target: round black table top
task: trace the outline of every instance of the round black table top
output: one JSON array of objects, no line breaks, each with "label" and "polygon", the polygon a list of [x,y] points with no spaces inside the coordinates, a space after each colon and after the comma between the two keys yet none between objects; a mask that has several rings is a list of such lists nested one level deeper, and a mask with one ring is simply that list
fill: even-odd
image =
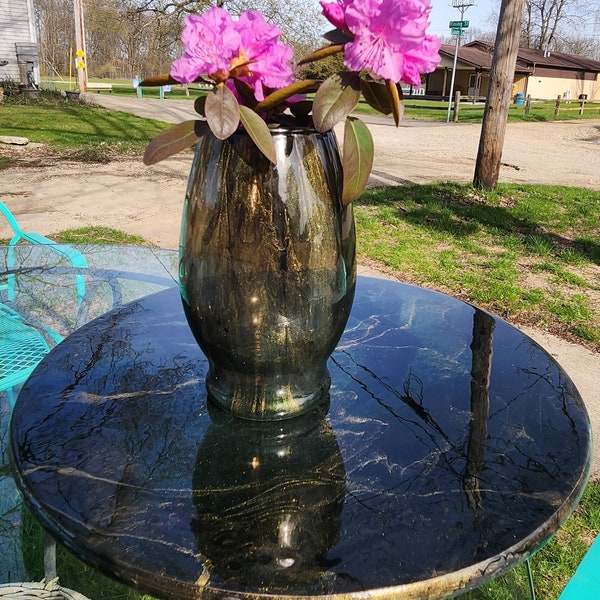
[{"label": "round black table top", "polygon": [[329,363],[332,379],[329,402],[321,411],[286,421],[263,424],[236,420],[209,406],[203,384],[207,363],[188,330],[176,288],[160,292],[118,308],[83,327],[53,349],[24,386],[11,418],[11,448],[14,473],[28,505],[47,529],[80,558],[129,585],[167,599],[341,596],[345,598],[441,598],[471,588],[512,568],[542,546],[562,524],[578,502],[589,475],[591,442],[588,416],[577,390],[556,362],[532,340],[502,320],[445,295],[394,282],[359,277],[354,308],[343,337]]}]

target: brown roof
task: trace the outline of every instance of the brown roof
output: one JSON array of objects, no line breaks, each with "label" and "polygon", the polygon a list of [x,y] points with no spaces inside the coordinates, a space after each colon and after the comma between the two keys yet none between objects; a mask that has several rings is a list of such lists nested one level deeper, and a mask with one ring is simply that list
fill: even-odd
[{"label": "brown roof", "polygon": [[600,72],[600,62],[582,56],[550,51],[545,54],[542,50],[519,48],[518,60],[525,62],[532,66],[536,65],[540,66],[563,69],[570,69],[596,72]]},{"label": "brown roof", "polygon": [[[492,58],[492,53],[484,51],[476,47],[464,45],[459,47],[457,56],[459,61],[473,66],[474,67],[488,70],[491,68]],[[446,54],[453,58],[455,51],[455,45],[442,45],[440,49],[440,54]]]},{"label": "brown roof", "polygon": [[[543,50],[519,48],[515,71],[519,73],[530,73],[537,66],[551,68],[593,72],[600,73],[600,62],[582,56],[556,52],[545,53]],[[458,60],[480,69],[487,70],[491,68],[493,45],[488,43],[475,40],[458,48]],[[453,57],[456,48],[452,45],[442,45],[439,53]]]}]

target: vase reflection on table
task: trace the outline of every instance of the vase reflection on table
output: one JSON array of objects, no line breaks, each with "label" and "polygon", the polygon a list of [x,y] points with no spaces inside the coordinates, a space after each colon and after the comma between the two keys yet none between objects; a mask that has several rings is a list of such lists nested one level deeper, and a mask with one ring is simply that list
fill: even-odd
[{"label": "vase reflection on table", "polygon": [[212,136],[203,138],[198,145],[188,185],[182,228],[180,267],[181,290],[186,318],[211,367],[206,381],[210,399],[227,412],[253,420],[289,418],[312,409],[326,397],[331,379],[325,365],[341,336],[350,313],[356,281],[355,231],[351,205],[341,206],[341,166],[334,134],[296,128],[275,129],[272,133],[277,155],[277,165],[271,164],[244,132],[221,141]]},{"label": "vase reflection on table", "polygon": [[346,493],[345,469],[336,437],[329,423],[323,417],[327,407],[326,401],[323,408],[297,418],[273,423],[252,423],[227,416],[220,411],[213,411],[212,422],[205,433],[196,458],[192,482],[192,494],[195,511],[191,524],[196,544],[205,561],[203,585],[215,588],[238,585],[266,589],[276,586],[281,590],[299,585],[321,589],[326,574],[332,566],[328,553],[338,542],[343,504]]}]

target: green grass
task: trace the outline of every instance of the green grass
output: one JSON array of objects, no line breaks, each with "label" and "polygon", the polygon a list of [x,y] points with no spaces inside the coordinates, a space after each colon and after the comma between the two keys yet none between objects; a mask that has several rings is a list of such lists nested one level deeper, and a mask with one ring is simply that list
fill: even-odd
[{"label": "green grass", "polygon": [[576,188],[512,184],[502,184],[492,193],[476,191],[470,185],[446,183],[442,184],[396,186],[367,191],[355,205],[359,254],[379,263],[402,279],[465,298],[514,322],[542,327],[600,349],[600,192]]},{"label": "green grass", "polygon": [[[557,120],[586,119],[600,119],[600,103],[586,103],[583,115],[579,114],[579,102],[572,102],[568,104],[562,104],[558,116],[554,115],[555,105],[554,101],[532,103],[530,112],[526,114],[524,105],[510,105],[508,115],[508,122],[553,121]],[[406,99],[404,116],[408,118],[431,121],[446,121],[447,115],[448,102],[428,100],[420,100]],[[466,122],[478,123],[482,121],[484,112],[484,103],[475,104],[464,102],[459,105],[459,122]],[[357,108],[355,112],[365,114],[379,114],[362,101]],[[449,117],[453,121],[453,106]]]},{"label": "green grass", "polygon": [[[600,530],[600,483],[592,483],[586,488],[581,502],[575,510],[572,516],[549,543],[532,557],[531,564],[535,589],[538,600],[556,600],[581,561],[587,550]],[[502,577],[460,597],[464,600],[514,600],[518,598],[529,598],[529,586],[525,566],[523,565]]]},{"label": "green grass", "polygon": [[[112,92],[91,90],[90,93],[109,94],[125,97],[137,98],[137,93],[129,79],[112,79],[90,78],[88,83],[92,84],[95,82],[112,84]],[[187,99],[193,101],[197,96],[205,94],[206,90],[202,88],[197,84],[190,84],[186,88],[182,85],[171,85],[171,92],[164,92],[164,99]],[[52,82],[48,79],[43,79],[41,85],[42,89],[53,90],[75,90],[77,87],[77,81],[74,77],[71,82],[56,80]],[[160,93],[159,87],[142,87],[142,98],[160,98]]]},{"label": "green grass", "polygon": [[137,246],[149,245],[149,243],[143,236],[128,234],[112,228],[100,226],[90,226],[88,227],[67,230],[48,236],[56,242],[71,244],[106,244],[129,245],[139,245]]},{"label": "green grass", "polygon": [[[76,591],[93,600],[152,600],[151,596],[143,595],[103,575],[103,574],[82,562],[61,546],[57,546],[56,563],[60,585],[69,589]],[[27,509],[23,507],[22,522],[22,547],[24,564],[32,581],[41,581],[44,577],[44,551],[45,535],[43,530],[36,520]]]},{"label": "green grass", "polygon": [[[112,111],[80,101],[68,101],[55,92],[43,92],[39,98],[29,98],[20,94],[8,96],[0,111],[0,135],[6,135],[26,137],[32,142],[47,144],[51,150],[76,160],[105,162],[116,156],[131,155],[140,155],[148,142],[170,126],[163,122],[144,119],[122,112]],[[0,163],[0,167],[10,165],[14,161],[4,158]]]},{"label": "green grass", "polygon": [[[87,227],[66,230],[47,236],[52,240],[56,242],[68,244],[105,244],[146,246],[151,245],[143,236],[128,234],[119,230],[102,226],[89,226]],[[7,244],[9,239],[0,239],[0,244]]]}]

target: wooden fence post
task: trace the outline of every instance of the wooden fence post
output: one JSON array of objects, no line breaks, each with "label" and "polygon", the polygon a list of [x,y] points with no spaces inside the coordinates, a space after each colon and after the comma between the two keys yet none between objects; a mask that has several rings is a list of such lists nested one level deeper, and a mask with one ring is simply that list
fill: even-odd
[{"label": "wooden fence post", "polygon": [[554,115],[556,118],[559,114],[560,110],[561,99],[561,95],[558,95],[557,98],[554,111]]},{"label": "wooden fence post", "polygon": [[586,99],[582,97],[579,111],[579,115],[583,115],[586,102]]},{"label": "wooden fence post", "polygon": [[455,96],[454,106],[453,117],[453,122],[458,122],[459,112],[460,99],[461,95],[460,91],[456,91]]},{"label": "wooden fence post", "polygon": [[529,93],[526,98],[525,110],[525,114],[529,114],[531,107],[531,96]]}]

